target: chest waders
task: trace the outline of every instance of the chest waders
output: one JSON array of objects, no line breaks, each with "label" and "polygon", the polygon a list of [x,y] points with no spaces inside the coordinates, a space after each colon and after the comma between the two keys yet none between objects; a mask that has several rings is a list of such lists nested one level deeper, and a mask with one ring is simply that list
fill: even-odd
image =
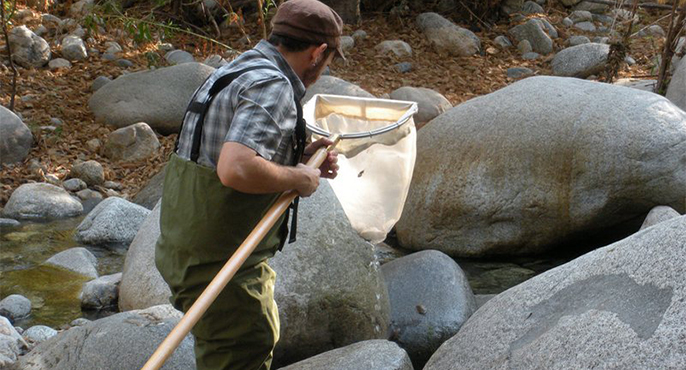
[{"label": "chest waders", "polygon": [[[188,110],[200,114],[195,126],[190,162],[173,153],[166,169],[160,219],[160,237],[156,245],[155,264],[172,291],[171,304],[185,313],[281,194],[245,194],[224,186],[220,181],[214,169],[197,164],[205,114],[214,96],[239,75],[262,66],[250,68],[221,77],[213,84],[206,102],[197,102],[194,96]],[[272,360],[272,351],[279,337],[279,325],[278,310],[273,297],[275,273],[266,262],[285,242],[288,233],[287,214],[281,217],[191,331],[195,338],[195,355],[198,370],[268,370]],[[296,127],[295,164],[301,159],[305,141],[305,128],[300,103],[296,100],[298,119]]]}]

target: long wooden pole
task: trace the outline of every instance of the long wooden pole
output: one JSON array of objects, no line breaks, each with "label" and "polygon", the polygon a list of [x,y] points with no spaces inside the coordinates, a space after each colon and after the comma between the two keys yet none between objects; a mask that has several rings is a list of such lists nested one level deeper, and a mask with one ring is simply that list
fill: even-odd
[{"label": "long wooden pole", "polygon": [[[199,297],[140,370],[156,370],[160,369],[173,352],[214,301],[271,228],[275,225],[279,218],[288,208],[297,195],[294,190],[283,193],[256,226]],[[340,140],[339,135],[335,135],[331,138],[333,145],[319,148],[306,164],[313,168],[319,168],[326,158],[329,151],[333,150]]]}]

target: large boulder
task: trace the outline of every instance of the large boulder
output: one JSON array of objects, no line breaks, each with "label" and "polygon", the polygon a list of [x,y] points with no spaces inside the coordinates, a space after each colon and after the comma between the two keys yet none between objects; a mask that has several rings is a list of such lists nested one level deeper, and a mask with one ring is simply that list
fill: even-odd
[{"label": "large boulder", "polygon": [[327,181],[322,181],[316,193],[311,197],[301,200],[299,210],[298,241],[288,245],[269,262],[277,274],[275,290],[275,299],[278,305],[281,324],[281,336],[275,350],[275,362],[290,363],[339,347],[363,340],[386,338],[390,313],[387,291],[371,244],[362,239],[351,226],[341,206]]},{"label": "large boulder", "polygon": [[546,26],[540,19],[532,19],[525,23],[514,27],[508,31],[509,35],[518,43],[524,41],[524,40],[529,41],[535,52],[546,55],[553,51],[553,42],[550,36],[546,32]]},{"label": "large boulder", "polygon": [[5,164],[10,164],[23,161],[27,156],[31,148],[33,137],[29,129],[16,114],[4,107],[0,106],[0,167]]},{"label": "large boulder", "polygon": [[390,330],[393,340],[398,342],[408,353],[415,367],[420,369],[443,342],[455,335],[463,324],[476,310],[476,300],[464,273],[450,257],[438,251],[431,250],[418,252],[386,263],[381,267],[388,289],[391,308],[391,321]]},{"label": "large boulder", "polygon": [[552,62],[553,74],[557,76],[585,78],[591,75],[599,73],[603,71],[606,65],[609,52],[609,45],[598,43],[585,43],[564,49],[555,56]]},{"label": "large boulder", "polygon": [[[95,369],[122,370],[140,369],[179,320],[182,314],[167,305],[153,307],[147,310],[124,312],[64,331],[39,345],[26,355],[20,358],[16,365],[16,370],[91,370]],[[166,370],[195,370],[192,336],[188,334],[161,369]]]},{"label": "large boulder", "polygon": [[128,244],[133,240],[137,233],[139,228],[150,212],[148,209],[118,197],[109,197],[96,206],[77,227],[75,235],[75,239],[80,242],[93,245]]},{"label": "large boulder", "polygon": [[163,134],[170,134],[178,131],[188,104],[194,92],[215,69],[200,63],[185,63],[179,65],[147,71],[133,73],[121,76],[97,90],[89,100],[89,107],[95,116],[97,121],[119,128],[128,126],[140,122],[145,122],[152,128]]},{"label": "large boulder", "polygon": [[44,39],[37,35],[24,25],[13,28],[9,33],[9,42],[12,53],[12,60],[24,68],[38,68],[43,66],[48,63],[51,57],[50,46]]},{"label": "large boulder", "polygon": [[472,32],[457,25],[436,13],[422,13],[417,18],[417,24],[419,28],[433,45],[436,50],[440,53],[457,56],[470,56],[479,52],[481,48],[481,43],[479,38]]},{"label": "large boulder", "polygon": [[418,127],[422,127],[426,123],[451,108],[452,108],[452,104],[441,94],[431,89],[425,88],[418,88],[407,86],[395,90],[390,94],[390,98],[395,100],[412,101],[417,102],[418,107],[418,111],[414,116],[414,120]]},{"label": "large boulder", "polygon": [[385,340],[369,340],[356,343],[351,345],[326,352],[280,369],[281,370],[351,370],[355,369],[366,370],[414,370],[407,353],[396,344]]},{"label": "large boulder", "polygon": [[160,234],[159,222],[160,214],[160,205],[158,204],[149,214],[140,227],[136,236],[130,245],[126,256],[119,291],[119,307],[122,311],[146,308],[155,305],[168,303],[171,292],[168,286],[156,268],[154,259],[156,242]]},{"label": "large boulder", "polygon": [[373,98],[375,97],[370,93],[356,85],[336,77],[330,76],[321,76],[316,83],[312,85],[308,88],[305,96],[301,101],[303,105],[311,99],[316,94],[329,94],[360,97]]},{"label": "large boulder", "polygon": [[31,183],[25,184],[15,189],[5,207],[3,212],[6,217],[17,219],[34,220],[39,220],[58,219],[79,216],[84,211],[81,202],[69,195],[69,193],[60,187],[46,183]]},{"label": "large boulder", "polygon": [[459,333],[448,341],[434,354],[424,370],[541,369],[588,369],[597,368],[630,370],[679,368],[686,356],[683,338],[686,325],[686,259],[686,217],[682,216],[652,227],[611,245],[592,252],[564,265],[549,271],[496,296],[477,311],[463,326]]},{"label": "large boulder", "polygon": [[437,249],[456,256],[512,255],[538,253],[578,238],[585,238],[613,227],[619,228],[633,220],[641,220],[654,205],[668,205],[683,213],[686,185],[686,113],[658,95],[633,89],[571,78],[530,77],[490,94],[470,100],[444,113],[418,132],[418,154],[412,182],[403,214],[396,228],[401,245],[414,250]]},{"label": "large boulder", "polygon": [[0,316],[5,317],[13,323],[19,320],[26,318],[30,315],[32,306],[31,301],[27,298],[21,295],[16,294],[12,294],[4,298],[0,302]]}]

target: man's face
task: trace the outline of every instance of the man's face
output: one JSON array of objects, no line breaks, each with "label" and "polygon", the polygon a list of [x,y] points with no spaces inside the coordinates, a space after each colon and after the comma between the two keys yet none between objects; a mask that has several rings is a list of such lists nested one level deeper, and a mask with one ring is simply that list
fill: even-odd
[{"label": "man's face", "polygon": [[303,83],[306,88],[315,83],[321,75],[325,69],[332,61],[336,52],[332,52],[325,58],[321,58],[315,65],[311,65],[304,73],[303,78]]}]

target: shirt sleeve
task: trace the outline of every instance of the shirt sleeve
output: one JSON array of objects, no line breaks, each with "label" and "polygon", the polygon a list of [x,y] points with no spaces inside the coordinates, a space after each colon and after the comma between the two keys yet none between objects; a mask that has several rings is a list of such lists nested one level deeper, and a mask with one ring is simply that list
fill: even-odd
[{"label": "shirt sleeve", "polygon": [[263,158],[271,160],[275,154],[284,136],[293,134],[295,126],[295,121],[289,118],[289,113],[293,108],[294,101],[293,92],[289,82],[284,77],[274,76],[257,81],[239,92],[237,104],[229,129],[225,137],[225,141],[238,142],[254,150]]}]

